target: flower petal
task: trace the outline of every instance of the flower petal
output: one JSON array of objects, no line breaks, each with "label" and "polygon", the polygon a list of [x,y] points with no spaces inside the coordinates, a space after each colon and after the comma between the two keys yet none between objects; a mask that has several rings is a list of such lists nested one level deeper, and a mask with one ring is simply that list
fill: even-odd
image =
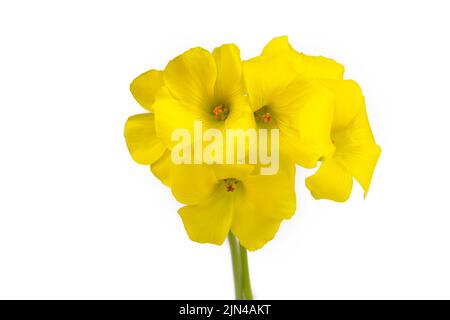
[{"label": "flower petal", "polygon": [[274,115],[274,118],[280,130],[280,143],[282,147],[289,146],[296,162],[304,167],[311,168],[315,167],[320,158],[332,152],[334,148],[330,138],[331,127],[333,119],[334,105],[333,96],[324,89],[315,81],[311,81],[297,80],[292,83],[281,93],[276,98],[270,108]]},{"label": "flower petal", "polygon": [[323,79],[318,82],[323,86],[334,96],[335,108],[333,119],[333,130],[340,130],[346,128],[354,120],[356,116],[364,110],[365,106],[364,97],[361,89],[355,81],[351,80],[335,80]]},{"label": "flower petal", "polygon": [[164,81],[173,96],[182,101],[188,104],[205,110],[211,107],[213,103],[214,91],[214,87],[216,79],[217,70],[212,56],[207,50],[200,48],[193,48],[178,56],[169,62],[164,72]]},{"label": "flower petal", "polygon": [[[232,177],[235,178],[240,179],[250,173],[254,169],[254,165],[249,164],[248,152],[251,145],[251,139],[245,136],[246,133],[252,134],[248,129],[256,129],[256,126],[253,114],[248,103],[247,97],[235,95],[231,100],[230,114],[224,123],[224,127],[219,129],[222,129],[223,143],[223,164],[214,164],[213,167],[218,180]],[[245,142],[245,154],[246,158],[243,164],[237,161],[238,149],[238,139],[234,139],[234,152],[235,162],[232,164],[226,164],[227,146],[227,130],[239,130],[244,134],[243,139]],[[212,123],[209,127],[213,127]]]},{"label": "flower petal", "polygon": [[286,54],[290,55],[291,58],[298,58],[297,55],[292,54],[297,52],[296,51],[291,45],[288,40],[288,36],[279,36],[281,37],[276,37],[269,41],[263,49],[261,54],[265,56],[275,56],[279,55]]},{"label": "flower petal", "polygon": [[333,60],[322,56],[310,56],[296,51],[290,44],[286,35],[281,37],[277,37],[271,40],[264,48],[262,54],[264,56],[272,57],[282,55],[286,55],[292,62],[297,72],[301,78],[308,79],[318,79],[322,78],[331,79],[343,79],[344,67],[340,64]]},{"label": "flower petal", "polygon": [[255,165],[245,164],[213,164],[211,166],[218,181],[222,179],[234,178],[240,180],[245,178],[248,175],[255,170]]},{"label": "flower petal", "polygon": [[155,127],[154,115],[149,113],[144,114],[140,114],[132,116],[126,121],[124,133],[127,145],[132,158],[137,162],[145,165],[152,164],[162,156],[166,148],[159,138],[156,136]]},{"label": "flower petal", "polygon": [[171,186],[171,180],[172,182],[171,173],[172,175],[174,165],[171,158],[171,154],[170,150],[166,149],[166,150],[161,157],[161,158],[154,162],[151,166],[151,170],[154,175],[165,185],[169,187]]},{"label": "flower petal", "polygon": [[267,217],[259,212],[258,211],[259,206],[257,206],[252,202],[251,198],[246,197],[246,193],[236,193],[234,203],[234,214],[231,229],[232,233],[239,239],[240,244],[250,251],[256,250],[264,246],[269,241],[273,239],[280,226],[282,220]]},{"label": "flower petal", "polygon": [[218,103],[227,103],[230,98],[237,95],[241,95],[243,91],[242,72],[242,66],[239,49],[235,44],[225,44],[213,50],[212,54],[214,58],[217,69],[217,77],[215,85],[215,97]]},{"label": "flower petal", "polygon": [[343,202],[347,200],[351,193],[353,183],[353,179],[350,173],[344,168],[333,158],[324,160],[315,174],[306,179],[306,185],[315,199],[327,199],[339,202]]},{"label": "flower petal", "polygon": [[158,135],[164,143],[170,150],[178,141],[172,141],[172,134],[175,130],[182,129],[188,130],[191,135],[192,140],[194,136],[194,121],[204,119],[204,114],[195,107],[179,100],[163,97],[165,98],[158,98],[154,103],[153,107],[155,114],[155,119],[156,131]]},{"label": "flower petal", "polygon": [[230,101],[230,112],[226,120],[224,125],[225,129],[239,129],[246,130],[250,128],[256,128],[256,125],[253,113],[249,103],[248,97],[241,95],[234,95]]},{"label": "flower petal", "polygon": [[182,208],[178,211],[183,221],[186,230],[191,240],[200,243],[210,243],[219,245],[223,243],[226,238],[230,228],[233,215],[231,197],[224,192],[224,189],[217,187],[211,197],[204,202],[194,205],[189,205]]},{"label": "flower petal", "polygon": [[163,85],[163,72],[156,70],[150,70],[140,75],[134,79],[130,85],[130,90],[133,96],[142,107],[149,111],[152,111],[152,105],[155,99],[155,96],[159,90]]},{"label": "flower petal", "polygon": [[343,79],[344,71],[345,71],[343,66],[332,59],[321,56],[311,56],[301,53],[300,58],[301,56],[299,70],[300,68],[302,77],[307,78],[312,78],[319,79],[323,78],[328,79]]},{"label": "flower petal", "polygon": [[270,57],[264,56],[260,56],[243,62],[243,69],[244,81],[248,94],[252,111],[255,111],[265,106],[273,103],[274,96],[286,88],[289,83],[296,78],[297,75],[294,68],[284,56],[276,56]]},{"label": "flower petal", "polygon": [[217,180],[211,167],[207,165],[184,165],[174,165],[172,173],[172,182],[171,186],[173,194],[178,201],[185,204],[198,204],[205,201],[211,197],[217,186]]},{"label": "flower petal", "polygon": [[333,132],[332,137],[335,141],[336,145],[336,150],[334,155],[347,170],[359,183],[363,188],[366,196],[368,192],[375,167],[381,152],[381,149],[375,142],[370,126],[365,109],[357,115],[357,116],[348,128],[344,130]]},{"label": "flower petal", "polygon": [[253,204],[257,214],[268,218],[277,219],[289,219],[295,212],[296,206],[295,183],[295,164],[291,161],[287,159],[281,159],[279,170],[277,174],[271,175],[249,175],[243,179],[244,193],[249,202]]}]

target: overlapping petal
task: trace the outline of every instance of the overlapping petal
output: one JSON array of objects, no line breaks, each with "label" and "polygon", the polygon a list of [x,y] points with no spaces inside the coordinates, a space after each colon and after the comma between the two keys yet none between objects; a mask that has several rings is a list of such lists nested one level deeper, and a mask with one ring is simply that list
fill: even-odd
[{"label": "overlapping petal", "polygon": [[149,111],[153,111],[152,106],[155,100],[155,96],[163,85],[163,75],[162,71],[154,70],[150,70],[140,75],[134,79],[130,85],[130,90],[133,96],[138,102],[142,107]]},{"label": "overlapping petal", "polygon": [[245,193],[238,193],[235,195],[234,206],[234,214],[231,226],[231,231],[239,240],[240,244],[250,251],[256,250],[264,246],[268,241],[272,240],[277,232],[282,221],[282,219],[271,218],[261,214],[258,210],[260,207],[251,198],[247,197]]},{"label": "overlapping petal", "polygon": [[328,199],[340,202],[346,201],[349,197],[352,189],[353,179],[351,175],[338,161],[338,160],[332,157],[333,158],[325,159],[315,174],[306,179],[306,185],[315,199]]},{"label": "overlapping petal", "polygon": [[363,110],[363,112],[359,113],[347,130],[344,130],[334,133],[333,137],[335,138],[336,144],[336,148],[335,157],[339,159],[343,166],[347,169],[363,188],[365,196],[367,195],[372,178],[373,173],[379,157],[381,153],[381,148],[375,143],[371,129],[367,117],[366,110]]},{"label": "overlapping petal", "polygon": [[172,174],[174,166],[174,165],[171,158],[171,151],[167,149],[166,149],[162,156],[156,161],[152,164],[151,165],[151,172],[165,185],[169,187],[171,186],[172,178]]},{"label": "overlapping petal", "polygon": [[124,134],[129,151],[132,157],[137,163],[147,165],[151,164],[158,160],[162,155],[166,148],[160,139],[156,136],[154,115],[149,113],[144,114],[140,114],[132,116],[126,122]]},{"label": "overlapping petal", "polygon": [[262,55],[268,57],[284,57],[286,63],[291,63],[298,76],[305,79],[319,79],[323,78],[328,79],[343,79],[344,67],[332,59],[321,56],[310,56],[296,51],[290,44],[286,35],[281,37],[277,37],[273,39],[267,44],[263,50]]},{"label": "overlapping petal", "polygon": [[242,74],[242,66],[239,48],[233,44],[226,44],[214,49],[212,53],[217,70],[217,76],[214,89],[216,103],[229,103],[231,98],[242,95],[243,91]]},{"label": "overlapping petal", "polygon": [[296,162],[306,168],[312,168],[316,166],[318,160],[322,157],[332,152],[334,147],[330,139],[331,126],[333,121],[334,105],[334,101],[332,95],[330,94],[314,81],[296,80],[289,85],[285,90],[278,95],[270,109],[274,113],[274,118],[280,131],[281,148],[286,149],[290,149]]},{"label": "overlapping petal", "polygon": [[332,96],[334,101],[335,107],[332,127],[333,131],[338,131],[347,128],[359,113],[363,112],[365,105],[363,93],[359,85],[354,80],[338,80],[322,79],[318,81]]},{"label": "overlapping petal", "polygon": [[173,194],[178,201],[185,204],[198,204],[205,201],[211,197],[217,185],[217,179],[214,174],[212,167],[204,164],[191,164],[189,165],[186,164],[182,165],[175,165],[172,174],[172,184],[171,186]]},{"label": "overlapping petal", "polygon": [[282,159],[278,173],[271,175],[262,175],[258,174],[250,175],[243,179],[244,192],[245,196],[254,206],[256,212],[259,216],[275,219],[287,219],[291,218],[295,211],[296,207],[295,184],[295,163],[288,159]]},{"label": "overlapping petal", "polygon": [[289,85],[297,76],[295,70],[284,55],[269,57],[259,56],[243,62],[243,70],[244,80],[252,111],[255,111],[265,106],[273,104],[274,97]]},{"label": "overlapping petal", "polygon": [[172,138],[172,134],[177,130],[183,129],[188,131],[192,140],[194,137],[194,125],[195,121],[204,119],[205,115],[204,111],[183,101],[168,97],[162,97],[164,98],[157,99],[153,105],[154,113],[155,111],[155,124],[158,135],[167,147],[170,149],[179,142]]},{"label": "overlapping petal", "polygon": [[177,99],[188,105],[196,107],[205,110],[211,106],[214,101],[214,88],[216,80],[217,70],[213,57],[208,51],[202,48],[193,48],[178,56],[169,62],[164,71],[164,81],[173,96]]},{"label": "overlapping petal", "polygon": [[233,215],[233,204],[230,200],[230,196],[223,190],[216,188],[211,196],[204,202],[197,204],[184,206],[178,211],[190,239],[200,243],[222,244],[226,238],[231,226]]},{"label": "overlapping petal", "polygon": [[326,157],[318,171],[306,180],[306,185],[316,199],[328,199],[341,202],[346,200],[350,194],[352,187],[350,180],[354,177],[363,188],[365,195],[367,194],[375,167],[381,152],[380,148],[375,142],[367,116],[363,94],[359,86],[354,81],[337,81],[328,80],[320,82],[334,95],[336,107],[331,135],[336,148],[333,154]]}]

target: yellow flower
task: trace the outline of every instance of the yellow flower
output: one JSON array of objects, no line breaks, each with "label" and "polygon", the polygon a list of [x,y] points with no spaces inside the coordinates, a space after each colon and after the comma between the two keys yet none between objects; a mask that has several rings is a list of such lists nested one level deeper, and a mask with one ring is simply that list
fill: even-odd
[{"label": "yellow flower", "polygon": [[323,138],[331,141],[335,149],[328,149],[322,148],[323,152],[321,157],[322,163],[316,174],[306,179],[306,184],[315,198],[320,199],[324,198],[342,202],[348,199],[352,189],[353,177],[360,183],[364,190],[366,195],[368,191],[374,169],[381,151],[375,142],[371,131],[366,112],[364,98],[358,85],[353,81],[343,80],[344,67],[333,60],[323,57],[308,56],[298,52],[288,43],[288,38],[285,36],[272,39],[264,49],[262,55],[274,59],[279,59],[291,67],[298,78],[307,80],[312,79],[330,94],[333,107],[332,121],[330,129]]},{"label": "yellow flower", "polygon": [[[193,138],[198,136],[194,134],[194,121],[201,121],[204,132],[211,128],[222,130],[239,128],[245,130],[255,126],[251,111],[248,104],[248,100],[243,91],[241,61],[238,47],[232,44],[228,44],[217,48],[211,53],[201,48],[194,48],[187,51],[170,61],[164,71],[164,77],[165,91],[158,96],[153,106],[155,112],[157,133],[167,147],[171,150],[177,142],[171,140],[172,133],[178,129],[187,129]],[[214,165],[217,174],[225,175],[236,170],[243,170],[243,166]],[[192,146],[200,141],[197,140],[192,142]],[[249,167],[244,170],[250,170],[253,168]]]},{"label": "yellow flower", "polygon": [[175,167],[173,174],[172,192],[177,200],[187,205],[178,211],[182,219],[186,230],[191,240],[202,243],[222,244],[230,230],[239,240],[242,246],[250,250],[257,250],[274,237],[283,219],[288,219],[294,214],[296,206],[295,185],[295,163],[287,161],[282,161],[279,172],[275,175],[244,175],[218,179],[214,173],[211,166],[203,165],[180,165]]},{"label": "yellow flower", "polygon": [[149,112],[132,116],[126,121],[124,133],[129,151],[132,157],[137,163],[145,165],[150,165],[152,171],[165,185],[170,186],[170,174],[172,163],[170,157],[170,152],[156,134],[155,125],[155,117],[153,113],[153,104],[156,96],[163,86],[163,72],[156,70],[151,70],[142,74],[134,79],[130,86],[130,91],[139,104]]},{"label": "yellow flower", "polygon": [[368,191],[374,170],[381,151],[380,147],[376,144],[369,123],[366,111],[364,98],[360,88],[354,81],[346,80],[342,81],[330,80],[321,80],[322,84],[334,94],[336,107],[331,134],[331,138],[336,147],[335,152],[325,157],[317,173],[306,179],[306,185],[316,199],[327,199],[342,202],[347,200],[351,192],[354,177],[364,189],[364,196]]},{"label": "yellow flower", "polygon": [[[252,110],[258,127],[263,128],[278,128],[280,133],[280,146],[281,152],[289,153],[298,164],[311,169],[316,166],[319,159],[325,155],[330,153],[335,149],[329,137],[334,109],[333,96],[322,87],[318,81],[306,76],[310,69],[319,68],[328,69],[321,62],[314,59],[297,53],[298,57],[294,56],[293,52],[286,49],[286,43],[275,37],[265,48],[262,55],[243,62],[244,80]],[[325,59],[326,63],[328,65],[329,61]]]}]

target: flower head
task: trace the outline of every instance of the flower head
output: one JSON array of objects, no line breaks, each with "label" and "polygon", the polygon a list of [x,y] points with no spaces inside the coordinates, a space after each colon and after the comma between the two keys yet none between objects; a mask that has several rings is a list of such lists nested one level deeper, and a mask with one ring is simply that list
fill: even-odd
[{"label": "flower head", "polygon": [[298,53],[290,47],[286,37],[273,39],[264,49],[262,55],[243,62],[244,80],[250,103],[256,123],[260,128],[276,128],[280,130],[280,138],[281,150],[289,153],[298,164],[311,169],[316,166],[318,160],[324,155],[332,152],[334,147],[329,138],[334,108],[333,97],[313,78],[308,76],[307,71],[311,68],[311,64],[322,67],[321,63],[310,57]]},{"label": "flower head", "polygon": [[219,179],[215,175],[211,167],[206,165],[184,165],[176,167],[173,174],[172,192],[177,200],[185,204],[179,211],[189,237],[194,241],[204,243],[222,244],[230,231],[237,237],[242,245],[249,250],[256,250],[274,237],[283,219],[288,219],[295,213],[296,201],[294,184],[295,166],[293,162],[285,161],[276,175],[245,175]]},{"label": "flower head", "polygon": [[[138,163],[151,166],[152,172],[165,184],[170,187],[175,198],[186,206],[178,210],[188,234],[192,240],[203,243],[221,244],[229,232],[235,235],[246,249],[253,250],[260,248],[275,235],[281,222],[294,214],[296,206],[295,187],[295,163],[307,168],[320,166],[316,173],[306,179],[306,185],[316,199],[328,199],[341,202],[347,200],[352,190],[353,178],[357,180],[367,194],[375,166],[381,150],[376,144],[369,124],[363,95],[359,86],[352,80],[343,80],[344,67],[332,59],[310,56],[297,52],[289,43],[287,37],[277,37],[268,43],[260,56],[241,62],[239,48],[232,44],[223,45],[210,52],[201,48],[193,48],[176,57],[168,63],[164,71],[150,70],[137,77],[130,86],[133,96],[148,112],[130,117],[125,126],[125,138],[132,158]],[[257,171],[264,161],[259,161],[254,165],[228,164],[198,160],[197,145],[203,153],[202,135],[197,139],[196,131],[199,121],[205,131],[213,129],[222,134],[231,129],[238,129],[243,132],[249,129],[272,130],[278,134],[269,137],[266,146],[248,136],[248,142],[256,146],[259,153],[275,153],[280,160],[279,169],[266,175]],[[186,150],[195,159],[193,164],[174,163],[172,156],[177,147],[172,134],[182,128],[192,137]],[[279,132],[280,148],[268,149],[272,139],[278,139]],[[251,157],[247,153],[252,146],[246,146],[244,157]]]},{"label": "flower head", "polygon": [[[164,71],[164,81],[165,89],[156,100],[153,106],[156,120],[156,128],[159,136],[168,148],[172,149],[175,143],[172,139],[172,133],[179,129],[185,129],[195,138],[194,125],[195,121],[201,121],[203,130],[216,129],[223,132],[227,129],[246,129],[255,127],[254,121],[243,86],[241,61],[238,47],[232,44],[227,44],[214,49],[212,53],[202,48],[194,48],[187,51],[170,61]],[[235,172],[244,170],[249,171],[253,169],[251,166],[216,164],[212,167],[219,176],[226,176]],[[199,139],[192,141],[192,146],[199,145]]]},{"label": "flower head", "polygon": [[[313,159],[322,161],[320,168],[314,175],[306,179],[306,185],[316,199],[328,199],[341,202],[347,200],[351,192],[354,177],[361,185],[367,195],[374,169],[381,151],[380,147],[376,144],[368,121],[363,94],[356,82],[349,80],[343,80],[344,67],[332,59],[310,56],[297,52],[289,43],[287,37],[278,37],[269,42],[264,49],[262,55],[274,59],[280,59],[294,71],[297,80],[312,81],[327,93],[323,92],[320,94],[322,98],[327,95],[331,104],[326,108],[325,104],[312,106],[311,111],[317,116],[311,118],[317,121],[309,121],[308,115],[295,114],[299,122],[296,128],[302,137],[295,143],[303,147],[310,146],[308,151],[317,150],[308,155],[315,155]],[[317,131],[305,139],[305,134],[309,131],[303,122],[307,122],[306,126],[314,124],[322,125],[322,130]],[[309,167],[300,156],[298,164]],[[327,109],[329,113],[324,113],[324,109]],[[301,156],[309,153],[301,152]]]}]

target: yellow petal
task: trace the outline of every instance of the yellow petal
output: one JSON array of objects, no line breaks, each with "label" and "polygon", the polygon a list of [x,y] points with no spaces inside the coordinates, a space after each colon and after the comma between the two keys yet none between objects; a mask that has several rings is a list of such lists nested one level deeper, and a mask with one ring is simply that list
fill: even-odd
[{"label": "yellow petal", "polygon": [[256,124],[254,118],[253,112],[250,106],[249,101],[247,96],[241,95],[233,95],[230,100],[230,113],[225,121],[224,127],[227,129],[239,129],[246,130],[250,128],[256,129]]},{"label": "yellow petal", "polygon": [[334,148],[330,138],[331,127],[333,119],[334,105],[333,96],[314,81],[297,80],[291,83],[283,92],[276,96],[272,105],[269,106],[275,120],[280,131],[280,143],[282,148],[289,147],[296,162],[304,167],[311,168],[315,167],[320,158],[332,152]]},{"label": "yellow petal", "polygon": [[262,51],[262,55],[267,56],[275,56],[285,54],[291,55],[289,56],[293,58],[297,57],[297,56],[293,54],[297,52],[292,47],[288,40],[288,36],[279,36],[281,37],[276,37],[269,41]]},{"label": "yellow petal", "polygon": [[381,152],[381,148],[375,143],[365,109],[357,115],[357,116],[348,128],[344,130],[333,132],[332,137],[335,141],[336,145],[336,150],[334,155],[347,170],[359,183],[363,187],[366,196],[369,189],[372,175]]},{"label": "yellow petal", "polygon": [[287,159],[281,159],[280,166],[278,173],[273,175],[249,175],[243,179],[244,193],[249,202],[253,204],[257,214],[272,219],[289,219],[295,212],[296,206],[295,183],[295,164]]},{"label": "yellow petal", "polygon": [[243,246],[249,250],[255,250],[260,248],[274,237],[278,229],[282,219],[288,219],[294,214],[296,206],[295,185],[295,163],[284,159],[281,163],[279,172],[275,175],[250,175],[242,180],[242,189],[235,193],[234,204],[234,215],[231,230],[236,235]]},{"label": "yellow petal", "polygon": [[[259,206],[252,202],[252,199],[247,197],[245,193],[236,193],[234,201],[234,214],[231,229],[232,233],[238,238],[242,246],[251,251],[257,250],[265,245],[269,241],[273,239],[279,227],[282,220],[267,217],[258,211]],[[272,201],[272,199],[267,199],[267,201]]]},{"label": "yellow petal", "polygon": [[291,81],[297,77],[297,74],[285,56],[281,55],[272,57],[260,56],[243,62],[243,69],[244,81],[248,94],[252,111],[255,111],[265,106],[273,103],[274,96],[286,88]]},{"label": "yellow petal", "polygon": [[318,79],[322,78],[329,79],[343,79],[344,71],[344,67],[332,59],[321,56],[311,56],[303,54],[300,54],[301,58],[299,68],[303,77],[308,78],[313,78]]},{"label": "yellow petal", "polygon": [[162,71],[154,70],[150,70],[142,74],[132,81],[130,85],[130,91],[134,97],[142,107],[152,112],[152,107],[151,107],[155,100],[155,96],[160,89],[163,85],[163,78]]},{"label": "yellow petal", "polygon": [[342,202],[346,201],[349,197],[352,189],[353,179],[350,173],[344,168],[333,158],[324,160],[315,174],[306,179],[306,185],[315,199],[327,199]]},{"label": "yellow petal", "polygon": [[269,56],[287,55],[294,65],[296,70],[300,77],[307,79],[318,79],[322,78],[331,79],[343,79],[344,67],[340,64],[333,60],[322,56],[310,56],[302,53],[298,53],[290,44],[287,36],[283,36],[272,39],[263,50],[262,55]]},{"label": "yellow petal", "polygon": [[145,165],[152,164],[162,156],[166,148],[159,138],[156,135],[155,128],[154,115],[149,113],[144,114],[140,114],[132,116],[126,121],[124,133],[127,145],[132,158],[137,162]]},{"label": "yellow petal", "polygon": [[364,110],[365,106],[363,94],[360,87],[355,81],[349,80],[334,80],[324,79],[320,80],[320,84],[326,88],[334,97],[335,104],[335,108],[333,120],[333,130],[337,131],[346,128],[354,120],[356,116]]},{"label": "yellow petal", "polygon": [[243,179],[252,172],[254,171],[256,165],[246,164],[213,164],[211,166],[217,179],[218,180],[223,179],[234,178],[239,180]]},{"label": "yellow petal", "polygon": [[211,167],[207,165],[197,165],[194,164],[190,165],[174,165],[171,175],[172,179],[172,183],[171,186],[173,194],[178,201],[185,204],[198,204],[210,198],[217,186],[217,180]]},{"label": "yellow petal", "polygon": [[[233,177],[238,179],[242,178],[254,170],[254,165],[249,164],[248,152],[251,145],[251,141],[245,133],[252,134],[248,129],[256,129],[256,126],[253,114],[248,103],[247,97],[243,96],[239,96],[235,95],[231,100],[232,101],[230,109],[230,113],[224,124],[224,128],[221,128],[224,141],[223,146],[223,152],[224,160],[223,164],[214,164],[213,166],[217,179],[223,179]],[[226,140],[226,131],[227,129],[241,130],[245,136],[242,137],[245,144],[245,153],[246,161],[242,163],[237,162],[238,147],[239,145],[237,137],[234,143],[234,150],[235,162],[232,164],[226,164],[226,156],[227,154],[226,149],[227,145]],[[209,127],[213,127],[212,123]]]},{"label": "yellow petal", "polygon": [[232,208],[233,201],[230,201],[231,197],[225,192],[223,188],[217,187],[212,195],[206,201],[199,204],[185,206],[178,211],[183,221],[186,230],[191,240],[200,243],[210,243],[219,245],[223,243],[226,238],[229,231],[233,215]]},{"label": "yellow petal", "polygon": [[194,136],[194,120],[202,120],[205,116],[196,107],[179,100],[168,98],[158,98],[154,103],[153,107],[155,114],[155,124],[157,133],[166,146],[171,149],[174,145],[178,143],[177,141],[172,141],[172,133],[178,129],[187,129],[191,135],[192,140]]},{"label": "yellow petal", "polygon": [[375,142],[366,113],[364,97],[360,88],[356,82],[349,80],[320,80],[321,84],[332,93],[335,99],[335,110],[331,136],[335,143],[336,149],[333,158],[343,166],[361,185],[367,195],[374,169],[381,151]]},{"label": "yellow petal", "polygon": [[215,85],[215,98],[217,99],[217,103],[228,103],[230,98],[236,95],[241,95],[243,90],[242,75],[242,66],[239,49],[235,44],[226,44],[217,48],[216,47],[212,53],[217,69],[217,77]]},{"label": "yellow petal", "polygon": [[154,175],[165,185],[169,187],[171,186],[171,174],[173,170],[174,165],[171,159],[171,153],[170,151],[166,149],[166,150],[163,154],[160,159],[159,159],[151,165],[151,170]]},{"label": "yellow petal", "polygon": [[211,108],[213,103],[214,91],[217,70],[212,55],[207,51],[201,48],[193,48],[178,56],[169,62],[164,72],[164,81],[173,96],[187,104],[195,106],[205,110]]}]

